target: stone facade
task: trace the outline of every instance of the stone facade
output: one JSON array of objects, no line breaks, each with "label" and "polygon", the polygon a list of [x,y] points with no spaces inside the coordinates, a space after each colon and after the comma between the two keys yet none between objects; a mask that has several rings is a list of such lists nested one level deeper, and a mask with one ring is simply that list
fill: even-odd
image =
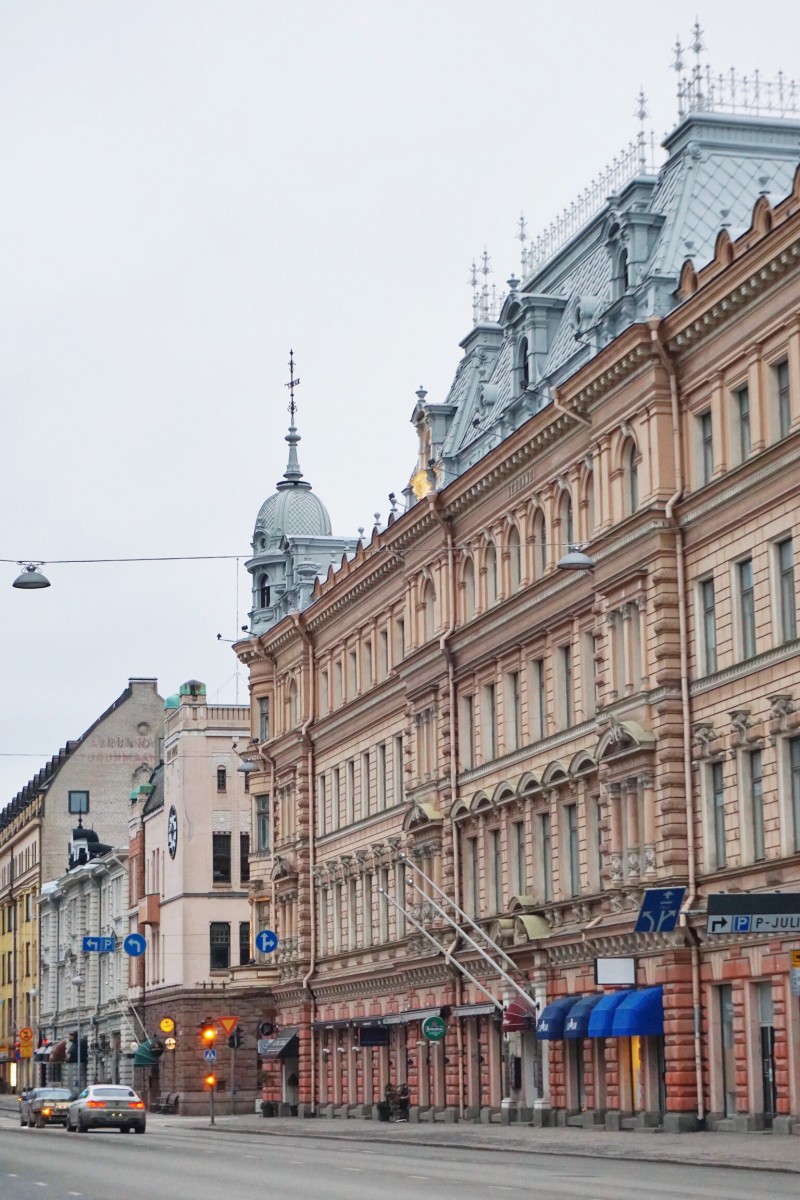
[{"label": "stone facade", "polygon": [[[161,752],[163,705],[154,679],[132,678],[123,693],[80,737],[67,743],[0,813],[0,1051],[0,1078],[9,1086],[16,1086],[16,1034],[21,1027],[32,1028],[37,1035],[40,960],[37,899],[43,884],[64,875],[72,832],[80,816],[102,829],[105,840],[113,845],[124,845],[127,840],[128,798],[131,787],[149,778]],[[19,1082],[29,1083],[34,1075],[33,1059],[21,1060]]]},{"label": "stone facade", "polygon": [[[230,990],[230,971],[248,963],[252,957],[249,895],[251,811],[237,746],[249,742],[249,709],[245,706],[208,704],[205,685],[192,680],[165,703],[164,764],[132,793],[129,816],[130,882],[130,931],[144,934],[148,946],[143,956],[131,960],[129,996],[149,1037],[165,1038],[159,1024],[165,1016],[174,1020],[176,1048],[165,1053],[157,1065],[136,1070],[136,1081],[151,1101],[166,1093],[179,1093],[181,1113],[205,1111],[208,1103],[202,1084],[206,1072],[198,1024],[207,1019],[238,1015],[244,1040],[236,1055],[237,1110],[250,1111],[259,1092],[258,1025],[271,1014],[260,993],[244,985]],[[230,1084],[229,1051],[219,1028],[220,1084]]]},{"label": "stone facade", "polygon": [[[271,959],[277,1028],[298,1029],[297,1061],[271,1060],[264,1096],[289,1100],[289,1079],[296,1078],[299,1109],[333,1115],[372,1111],[387,1083],[410,1086],[412,1119],[515,1118],[625,1127],[790,1129],[800,1117],[800,1003],[789,994],[788,953],[800,938],[711,937],[705,933],[706,897],[718,891],[800,891],[800,707],[795,570],[800,442],[800,172],[786,198],[750,195],[751,216],[740,236],[711,230],[706,266],[686,261],[670,289],[635,296],[647,272],[624,278],[593,345],[533,414],[501,424],[476,457],[435,458],[463,418],[422,405],[415,415],[424,444],[411,507],[319,583],[309,607],[235,647],[250,672],[254,811],[269,812],[270,840],[253,871],[254,922],[274,928],[282,941]],[[544,1010],[570,996],[600,1001],[596,962],[632,958],[636,1004],[655,1003],[658,1018],[633,1022],[631,1034],[566,1037],[549,1029]],[[535,277],[509,296],[495,326],[477,324],[457,379],[474,368],[481,341],[495,345],[492,403],[512,405],[531,380],[512,353],[520,312],[536,301]],[[688,117],[668,143],[674,155],[663,171],[714,158],[716,135],[733,154],[736,121]],[[685,898],[675,931],[634,932],[644,890],[684,887]],[[494,942],[487,961],[442,917],[436,885],[472,916]],[[559,571],[560,556],[576,542],[592,555],[593,571]],[[422,1022],[442,1010],[448,1025],[442,1043],[426,1039]],[[529,1017],[507,1019],[527,994]],[[796,129],[767,129],[776,143]]]}]

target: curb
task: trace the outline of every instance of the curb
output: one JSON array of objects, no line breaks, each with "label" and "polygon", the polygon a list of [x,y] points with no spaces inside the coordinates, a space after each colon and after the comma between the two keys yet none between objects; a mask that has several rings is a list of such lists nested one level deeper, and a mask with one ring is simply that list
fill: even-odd
[{"label": "curb", "polygon": [[422,1142],[415,1142],[376,1135],[365,1138],[347,1134],[313,1133],[292,1133],[284,1130],[254,1129],[237,1129],[231,1126],[193,1125],[183,1126],[195,1131],[242,1134],[257,1137],[288,1138],[298,1140],[322,1140],[350,1144],[371,1144],[411,1147],[422,1145],[426,1148],[436,1148],[477,1152],[543,1155],[628,1162],[635,1161],[658,1165],[701,1167],[724,1170],[744,1170],[792,1175],[800,1173],[800,1166],[732,1160],[718,1161],[697,1157],[675,1159],[638,1153],[632,1154],[592,1152],[589,1148],[506,1145],[426,1140]]}]

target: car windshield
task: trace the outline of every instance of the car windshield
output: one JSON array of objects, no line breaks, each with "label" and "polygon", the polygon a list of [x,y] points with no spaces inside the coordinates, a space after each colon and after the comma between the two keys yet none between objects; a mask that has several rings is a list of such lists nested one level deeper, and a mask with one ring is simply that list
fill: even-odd
[{"label": "car windshield", "polygon": [[60,1088],[58,1089],[49,1089],[37,1091],[35,1099],[56,1100],[69,1099],[71,1094],[69,1089]]},{"label": "car windshield", "polygon": [[101,1098],[136,1098],[136,1094],[130,1089],[122,1087],[96,1087],[92,1089],[92,1095]]}]

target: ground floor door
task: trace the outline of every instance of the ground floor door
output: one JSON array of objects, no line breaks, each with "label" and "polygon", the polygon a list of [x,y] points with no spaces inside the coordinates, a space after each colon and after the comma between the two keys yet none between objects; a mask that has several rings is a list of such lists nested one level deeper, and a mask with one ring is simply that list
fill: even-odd
[{"label": "ground floor door", "polygon": [[773,1003],[771,980],[757,984],[759,1016],[759,1040],[764,1124],[771,1127],[776,1111],[776,1079],[774,1046],[775,1039]]}]

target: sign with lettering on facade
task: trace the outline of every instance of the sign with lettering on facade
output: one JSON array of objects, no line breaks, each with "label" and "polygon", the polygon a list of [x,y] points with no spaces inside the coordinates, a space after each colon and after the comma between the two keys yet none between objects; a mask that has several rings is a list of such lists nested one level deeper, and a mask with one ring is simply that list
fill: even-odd
[{"label": "sign with lettering on facade", "polygon": [[685,893],[685,887],[674,887],[662,889],[647,889],[644,894],[634,932],[660,932],[665,933],[674,931]]},{"label": "sign with lettering on facade", "polygon": [[793,967],[790,971],[790,980],[791,994],[795,997],[800,997],[800,967]]},{"label": "sign with lettering on facade", "polygon": [[82,940],[82,945],[83,953],[111,953],[115,951],[116,940],[114,936],[84,936]]},{"label": "sign with lettering on facade", "polygon": [[800,933],[800,893],[734,894],[721,893],[708,896],[707,934],[749,934],[760,935],[776,933]]},{"label": "sign with lettering on facade", "polygon": [[790,950],[790,964],[791,968],[800,970],[800,950]]}]

